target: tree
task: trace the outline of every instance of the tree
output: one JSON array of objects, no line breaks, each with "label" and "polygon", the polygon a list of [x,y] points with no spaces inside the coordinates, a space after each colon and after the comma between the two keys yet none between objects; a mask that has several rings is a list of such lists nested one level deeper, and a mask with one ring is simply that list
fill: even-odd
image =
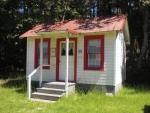
[{"label": "tree", "polygon": [[144,25],[143,26],[143,33],[144,37],[141,49],[141,53],[139,57],[138,58],[138,66],[137,64],[139,70],[140,68],[141,70],[142,65],[142,61],[144,56],[146,52],[146,50],[148,46],[148,31],[149,17],[149,9],[150,1],[148,0],[143,0],[142,2],[143,16]]},{"label": "tree", "polygon": [[136,67],[140,68],[144,66],[148,68],[150,67],[150,41],[148,32],[149,30],[149,24],[150,0],[14,0],[16,1],[8,0],[0,0],[0,40],[1,38],[0,45],[0,60],[1,64],[0,67],[0,71],[3,71],[5,69],[15,70],[25,68],[26,52],[26,40],[20,40],[19,35],[30,29],[37,24],[45,22],[46,23],[66,20],[80,18],[92,18],[90,17],[109,15],[121,13],[128,14],[129,25],[130,35],[130,43],[131,41],[130,49],[128,49],[129,57],[128,61],[129,67],[135,67],[135,65],[139,65]]}]

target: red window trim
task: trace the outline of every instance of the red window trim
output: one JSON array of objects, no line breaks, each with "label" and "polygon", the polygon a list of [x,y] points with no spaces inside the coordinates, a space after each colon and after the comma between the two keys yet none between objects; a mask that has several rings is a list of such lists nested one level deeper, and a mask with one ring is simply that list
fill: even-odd
[{"label": "red window trim", "polygon": [[[84,70],[97,70],[104,71],[104,35],[92,35],[94,36],[90,35],[92,36],[85,36],[84,39]],[[100,51],[101,57],[101,61],[100,68],[91,68],[90,66],[90,69],[87,65],[88,61],[87,60],[87,48],[88,40],[92,40],[90,39],[100,39],[101,41],[101,53]]]},{"label": "red window trim", "polygon": [[[35,48],[34,61],[34,68],[36,69],[38,66],[38,44],[40,43],[40,39],[35,39]],[[44,37],[43,42],[48,42],[48,65],[50,65],[50,38],[45,38]],[[43,69],[50,69],[50,66],[43,66]]]}]

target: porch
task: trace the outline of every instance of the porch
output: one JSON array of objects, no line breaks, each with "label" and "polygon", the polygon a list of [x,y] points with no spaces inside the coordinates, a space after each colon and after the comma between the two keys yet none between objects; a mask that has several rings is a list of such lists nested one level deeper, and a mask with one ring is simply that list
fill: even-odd
[{"label": "porch", "polygon": [[[57,49],[57,56],[53,55],[56,57],[56,80],[54,80],[55,82],[45,83],[43,85],[43,79],[45,66],[49,70],[52,65],[48,59],[50,56],[49,51],[51,50],[47,49],[48,52],[46,53],[48,56],[46,57],[48,62],[46,64],[44,61],[45,56],[42,54],[45,54],[44,52],[45,42],[44,38],[41,36],[39,36],[39,39],[35,41],[35,48],[36,46],[35,54],[36,52],[35,56],[36,62],[34,66],[35,69],[27,76],[27,86],[28,98],[41,99],[47,100],[56,101],[65,94],[66,96],[67,97],[69,93],[70,93],[74,92],[75,88],[75,83],[70,83],[69,81],[75,82],[75,80],[70,80],[69,76],[70,72],[69,65],[70,60],[74,60],[73,67],[76,67],[76,56],[72,54],[71,57],[74,59],[70,59],[70,58],[69,54],[64,54],[66,55],[60,54],[62,52],[58,49],[60,48],[62,49],[60,45],[61,43],[61,45],[65,44],[65,51],[69,51],[69,45],[71,40],[72,42],[72,46],[74,51],[78,51],[76,49],[76,43],[77,45],[76,39],[72,38],[73,39],[69,39],[71,34],[75,34],[75,35],[79,34],[75,31],[71,30],[68,29],[68,30],[63,31],[66,38],[62,38],[57,40],[58,45]],[[32,93],[31,89],[31,85],[32,77],[39,69],[39,88],[37,88],[37,92]],[[75,79],[76,69],[73,68],[74,74],[75,75],[71,77],[74,79]],[[62,78],[58,79],[59,73],[59,72],[63,75],[60,76],[64,78]],[[49,42],[45,44],[50,48],[50,42]],[[58,54],[62,56],[64,58],[60,58],[58,55]],[[65,81],[63,82],[57,82],[55,81]],[[38,42],[39,40],[39,44],[37,43],[36,42],[36,41]],[[37,51],[39,52],[37,55]],[[63,43],[61,42],[64,41]],[[61,67],[60,69],[58,68]],[[56,51],[53,53],[55,53]],[[59,69],[60,71],[58,71]],[[52,33],[53,35],[53,32]],[[62,79],[64,80],[61,80]]]}]

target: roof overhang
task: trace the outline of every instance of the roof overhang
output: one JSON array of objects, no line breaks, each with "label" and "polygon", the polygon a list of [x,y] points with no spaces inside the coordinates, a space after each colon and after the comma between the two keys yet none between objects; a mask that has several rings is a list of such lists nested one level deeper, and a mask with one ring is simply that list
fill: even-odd
[{"label": "roof overhang", "polygon": [[52,34],[50,35],[55,34],[63,34],[70,35],[68,34],[78,35],[79,33],[77,31],[69,29],[65,30],[63,30],[51,31],[43,32],[39,31],[41,32],[36,32],[32,30],[30,30],[19,36],[19,38],[33,37],[40,37],[42,33],[43,34],[50,34],[48,35]]},{"label": "roof overhang", "polygon": [[126,19],[123,29],[124,37],[125,35],[125,40],[127,45],[130,45],[130,35],[129,31],[128,20]]},{"label": "roof overhang", "polygon": [[36,33],[35,32],[34,30],[30,30],[19,36],[19,38],[34,37],[37,37],[41,36]]}]

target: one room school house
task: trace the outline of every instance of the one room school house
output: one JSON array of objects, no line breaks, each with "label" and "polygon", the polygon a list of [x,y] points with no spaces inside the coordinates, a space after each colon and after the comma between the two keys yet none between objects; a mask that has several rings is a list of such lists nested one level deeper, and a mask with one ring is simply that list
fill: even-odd
[{"label": "one room school house", "polygon": [[[68,87],[75,84],[86,87],[91,86],[95,86],[96,88],[104,90],[107,94],[114,94],[122,87],[122,82],[126,80],[126,44],[130,43],[127,15],[114,15],[114,16],[98,17],[94,18],[78,19],[58,22],[50,23],[44,23],[36,26],[30,30],[21,35],[20,38],[24,38],[27,37],[27,56],[26,75],[28,79],[28,95],[30,99],[31,93],[31,81],[39,81],[40,88],[43,82],[48,84],[59,85],[64,85],[64,91],[67,95],[71,89]],[[36,95],[44,95],[44,92],[39,91]]]}]

